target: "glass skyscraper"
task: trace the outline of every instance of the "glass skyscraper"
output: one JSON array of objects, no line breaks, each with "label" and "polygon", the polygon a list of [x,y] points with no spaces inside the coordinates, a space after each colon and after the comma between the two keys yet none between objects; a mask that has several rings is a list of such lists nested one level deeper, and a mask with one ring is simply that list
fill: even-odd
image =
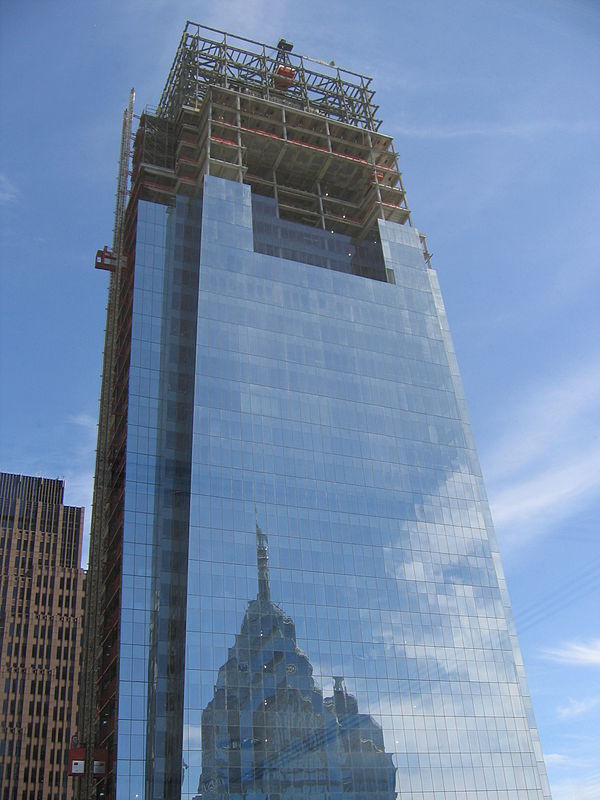
[{"label": "glass skyscraper", "polygon": [[80,785],[82,797],[209,800],[541,800],[550,794],[503,573],[442,299],[423,236],[412,224],[391,137],[381,134],[369,78],[297,57],[284,39],[274,48],[188,23],[157,112],[144,112],[135,139],[130,199],[118,223],[114,249],[99,251],[97,264],[111,271],[88,596],[86,685],[79,729],[91,759],[94,747],[109,751],[105,776],[86,774]]}]

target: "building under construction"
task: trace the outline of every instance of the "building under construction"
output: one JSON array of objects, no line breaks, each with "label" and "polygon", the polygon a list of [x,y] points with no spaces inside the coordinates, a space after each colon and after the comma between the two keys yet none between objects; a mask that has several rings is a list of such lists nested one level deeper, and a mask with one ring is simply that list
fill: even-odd
[{"label": "building under construction", "polygon": [[[298,55],[285,38],[273,47],[188,22],[157,109],[142,113],[133,141],[128,187],[134,94],[124,117],[113,245],[97,251],[96,267],[110,271],[110,280],[90,554],[83,699],[78,734],[87,750],[79,797],[210,800],[307,797],[358,800],[435,797],[550,798],[482,480],[437,281],[423,236],[413,227],[391,136],[382,134],[370,78]],[[428,718],[438,736],[422,736],[418,723]],[[463,727],[476,732],[460,742]]]}]

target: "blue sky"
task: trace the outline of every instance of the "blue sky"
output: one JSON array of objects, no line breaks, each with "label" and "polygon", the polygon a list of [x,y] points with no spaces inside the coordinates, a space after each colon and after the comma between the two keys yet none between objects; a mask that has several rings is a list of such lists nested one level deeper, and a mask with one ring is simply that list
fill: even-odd
[{"label": "blue sky", "polygon": [[555,800],[600,798],[600,554],[598,526],[600,515],[600,3],[595,0],[381,0],[371,11],[365,2],[222,0],[218,3],[152,0],[93,3],[5,0],[0,9],[1,128],[0,171],[1,266],[0,299],[0,469],[65,478],[67,503],[86,505],[89,518],[107,283],[107,275],[92,268],[96,248],[110,243],[121,119],[130,86],[136,86],[137,110],[157,103],[186,18],[272,43],[284,36],[295,42],[296,50],[373,76],[384,132],[394,136],[415,225],[426,232],[443,291],[482,460]]}]

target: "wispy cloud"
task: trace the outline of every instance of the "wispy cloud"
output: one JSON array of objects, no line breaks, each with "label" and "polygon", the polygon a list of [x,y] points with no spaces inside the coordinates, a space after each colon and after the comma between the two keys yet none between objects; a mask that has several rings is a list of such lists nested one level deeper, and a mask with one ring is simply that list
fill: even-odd
[{"label": "wispy cloud", "polygon": [[545,457],[548,450],[555,450],[556,441],[575,440],[583,428],[589,433],[590,416],[600,414],[600,359],[592,356],[588,361],[568,374],[559,376],[541,386],[538,385],[507,412],[508,421],[512,427],[511,433],[500,438],[489,455],[487,470],[488,479],[497,480],[514,473],[515,469],[523,469],[540,457]]},{"label": "wispy cloud", "polygon": [[600,779],[596,773],[588,777],[579,778],[558,782],[553,782],[552,787],[552,794],[553,800],[600,800]]},{"label": "wispy cloud", "polygon": [[0,205],[4,205],[14,202],[19,196],[19,191],[15,185],[11,182],[5,174],[0,173]]},{"label": "wispy cloud", "polygon": [[600,127],[596,121],[581,120],[542,119],[507,122],[497,122],[453,124],[435,124],[420,126],[412,126],[396,125],[395,129],[400,136],[424,139],[446,139],[500,137],[506,137],[524,139],[531,139],[550,134],[586,135],[598,133]]},{"label": "wispy cloud", "polygon": [[577,700],[570,698],[568,704],[557,709],[557,712],[560,719],[569,719],[582,716],[592,711],[600,705],[600,696],[593,696],[581,700]]},{"label": "wispy cloud", "polygon": [[544,760],[547,765],[555,765],[569,767],[581,765],[581,760],[575,759],[565,754],[557,753],[550,753],[548,754],[544,754]]},{"label": "wispy cloud", "polygon": [[600,412],[600,359],[593,355],[581,366],[531,390],[528,396],[512,404],[507,403],[503,412],[508,432],[502,435],[484,451],[482,459],[488,484],[493,517],[506,546],[524,542],[565,518],[575,509],[600,494],[600,436],[589,433],[599,430]]},{"label": "wispy cloud", "polygon": [[[579,800],[583,798],[587,800],[600,800],[600,763],[598,756],[600,743],[594,731],[594,735],[575,733],[562,736],[563,744],[559,752],[545,754],[544,759],[547,766],[551,784],[553,800]],[[584,724],[579,724],[578,731],[584,730]]]},{"label": "wispy cloud", "polygon": [[600,487],[600,452],[576,453],[564,466],[541,471],[532,478],[515,484],[495,493],[492,499],[493,518],[498,526],[507,526],[517,522],[521,526],[515,536],[522,536],[524,527],[534,519],[537,527],[545,521],[558,521],[557,512],[562,519],[569,514],[570,509],[586,495],[596,492]]},{"label": "wispy cloud", "polygon": [[97,424],[97,419],[86,413],[78,413],[80,414],[69,415],[67,418],[67,422],[78,426],[87,431],[90,436],[95,436]]},{"label": "wispy cloud", "polygon": [[547,659],[561,663],[585,666],[600,666],[600,638],[586,643],[577,643],[573,642],[567,643],[557,648],[546,649],[543,653]]},{"label": "wispy cloud", "polygon": [[548,765],[551,764],[563,764],[569,761],[568,757],[562,754],[554,753],[546,754],[544,756],[545,763]]}]

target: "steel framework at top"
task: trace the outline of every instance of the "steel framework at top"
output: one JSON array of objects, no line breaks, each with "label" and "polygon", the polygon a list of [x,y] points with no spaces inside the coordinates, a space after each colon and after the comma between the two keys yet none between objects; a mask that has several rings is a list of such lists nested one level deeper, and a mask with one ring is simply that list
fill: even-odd
[{"label": "steel framework at top", "polygon": [[[283,53],[277,48],[188,21],[186,25],[158,107],[158,115],[174,119],[183,105],[197,108],[201,105],[209,84],[257,95],[287,105],[325,116],[366,130],[377,131],[382,123],[375,116],[379,107],[373,103],[374,91],[370,88],[371,78],[330,65],[290,52]],[[322,64],[329,72],[319,72],[308,66],[309,62]],[[279,76],[284,65],[292,79],[283,83]]]}]

